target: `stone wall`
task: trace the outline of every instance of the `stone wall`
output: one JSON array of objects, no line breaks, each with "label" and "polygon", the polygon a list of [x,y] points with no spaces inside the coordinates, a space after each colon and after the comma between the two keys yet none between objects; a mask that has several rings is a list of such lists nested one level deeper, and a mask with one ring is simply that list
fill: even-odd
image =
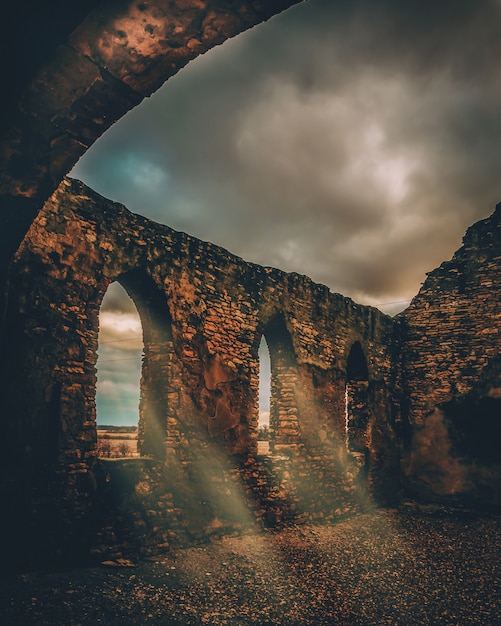
[{"label": "stone wall", "polygon": [[500,503],[501,463],[499,444],[501,436],[501,313],[499,296],[501,285],[501,204],[492,215],[468,229],[461,247],[452,258],[430,273],[420,291],[402,317],[404,329],[404,396],[406,401],[405,420],[408,426],[408,443],[404,466],[415,492],[449,497],[466,496],[482,502]]},{"label": "stone wall", "polygon": [[[373,308],[360,306],[303,276],[250,264],[220,248],[142,218],[96,194],[77,181],[65,180],[37,217],[16,256],[12,269],[9,308],[10,390],[6,399],[6,435],[11,443],[5,458],[11,480],[4,487],[18,510],[30,512],[33,533],[50,531],[57,547],[62,536],[69,547],[93,546],[100,555],[115,546],[136,545],[145,549],[259,523],[274,524],[292,520],[333,518],[358,510],[370,496],[388,500],[399,495],[399,403],[395,400],[397,323]],[[112,281],[120,281],[136,304],[143,326],[144,353],[139,414],[139,448],[144,459],[119,463],[105,462],[96,458],[95,392],[99,310],[106,290]],[[356,451],[347,451],[345,395],[349,355],[355,345],[366,363],[364,423]],[[269,346],[272,370],[270,457],[257,457],[259,344],[263,334]],[[25,488],[16,490],[22,474]]]},{"label": "stone wall", "polygon": [[[408,309],[394,319],[333,292],[303,276],[248,263],[223,249],[130,213],[125,207],[106,200],[77,181],[64,180],[35,221],[12,263],[7,315],[10,332],[5,357],[9,363],[2,405],[5,441],[0,497],[9,511],[6,552],[13,547],[17,563],[21,545],[27,561],[45,556],[103,557],[129,553],[149,553],[213,536],[292,522],[334,520],[361,510],[370,503],[396,501],[405,489],[420,497],[500,505],[501,473],[499,453],[501,387],[499,294],[501,247],[499,206],[491,217],[470,227],[457,254],[431,273]],[[95,392],[99,315],[104,294],[113,280],[121,283],[134,301],[142,322],[144,350],[138,418],[140,459],[102,460],[97,455]],[[269,348],[271,365],[270,454],[257,454],[258,421],[259,345],[264,335]]]}]

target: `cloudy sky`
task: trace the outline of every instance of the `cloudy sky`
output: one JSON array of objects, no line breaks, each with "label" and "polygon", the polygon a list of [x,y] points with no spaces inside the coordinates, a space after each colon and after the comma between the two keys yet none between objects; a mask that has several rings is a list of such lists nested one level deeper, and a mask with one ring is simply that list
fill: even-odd
[{"label": "cloudy sky", "polygon": [[[114,126],[89,150],[71,173],[107,197],[122,202],[132,211],[222,246],[248,260],[304,274],[361,303],[374,304],[390,315],[405,307],[430,270],[452,255],[468,225],[490,214],[501,199],[500,166],[501,128],[501,0],[309,0],[194,60],[160,90]],[[111,316],[120,317],[121,301],[115,295],[100,323],[110,337],[125,338]],[[117,354],[107,365],[129,357],[128,342],[106,343]]]}]

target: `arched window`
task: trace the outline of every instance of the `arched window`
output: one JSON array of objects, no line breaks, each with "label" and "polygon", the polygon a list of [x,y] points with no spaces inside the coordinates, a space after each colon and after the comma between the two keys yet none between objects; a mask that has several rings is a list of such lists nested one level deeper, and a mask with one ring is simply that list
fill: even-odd
[{"label": "arched window", "polygon": [[176,421],[170,400],[178,384],[171,373],[175,369],[176,359],[172,334],[172,320],[169,307],[163,289],[144,270],[136,269],[123,274],[120,278],[121,283],[133,299],[139,313],[143,330],[144,350],[140,388],[138,449],[141,456],[151,456],[157,459],[165,459],[167,438],[167,425],[169,420]]},{"label": "arched window", "polygon": [[259,348],[259,387],[258,408],[259,412],[258,423],[258,454],[267,454],[269,450],[270,405],[271,387],[271,364],[269,347],[263,334]]},{"label": "arched window", "polygon": [[369,377],[368,372],[367,361],[360,342],[355,342],[352,346],[347,361],[347,367],[345,401],[346,423],[346,435],[348,450],[352,452],[366,453],[367,447],[368,402]]},{"label": "arched window", "polygon": [[284,319],[282,315],[276,314],[265,326],[264,335],[269,352],[271,374],[270,379],[269,439],[270,450],[275,451],[280,448],[285,449],[297,443],[299,436],[298,409],[296,401],[295,390],[297,382],[297,369],[292,340]]},{"label": "arched window", "polygon": [[113,282],[108,288],[102,302],[99,318],[99,338],[97,368],[96,403],[96,418],[98,437],[98,455],[106,457],[124,457],[137,456],[137,436],[139,413],[141,365],[143,350],[142,328],[138,312],[132,300],[123,287],[117,282]]}]

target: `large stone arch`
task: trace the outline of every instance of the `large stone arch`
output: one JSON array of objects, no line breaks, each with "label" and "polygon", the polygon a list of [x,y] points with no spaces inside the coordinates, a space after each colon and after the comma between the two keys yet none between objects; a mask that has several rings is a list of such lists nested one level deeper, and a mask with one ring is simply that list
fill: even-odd
[{"label": "large stone arch", "polygon": [[39,4],[24,0],[2,11],[5,38],[6,80],[3,91],[12,97],[4,103],[0,134],[0,214],[2,221],[0,240],[0,266],[3,270],[44,202],[77,160],[107,128],[158,88],[192,59],[229,38],[276,14],[301,0],[147,0],[90,0],[68,4],[57,0],[44,4],[41,11]]}]

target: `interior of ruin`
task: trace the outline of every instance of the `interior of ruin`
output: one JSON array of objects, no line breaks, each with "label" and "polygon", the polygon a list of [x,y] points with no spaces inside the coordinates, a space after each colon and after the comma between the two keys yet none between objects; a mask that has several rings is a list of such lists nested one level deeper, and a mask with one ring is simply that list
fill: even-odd
[{"label": "interior of ruin", "polygon": [[[500,327],[501,203],[490,217],[471,226],[454,256],[432,271],[407,309],[394,318],[335,293],[304,276],[249,263],[217,246],[144,219],[66,176],[76,161],[108,127],[199,54],[298,2],[293,0],[103,2],[94,0],[71,3],[53,2],[55,11],[39,13],[22,0],[6,10],[13,25],[4,44],[22,52],[23,64],[6,75],[10,97],[3,102],[1,192],[2,409],[5,445],[0,481],[1,497],[9,516],[4,555],[27,565],[42,559],[100,559],[133,551],[146,555],[204,537],[290,522],[332,520],[405,497],[442,502],[468,502],[480,507],[500,507],[501,464],[497,450],[501,396]],[[118,281],[131,297],[140,315],[144,348],[139,409],[138,459],[106,460],[97,455],[96,408],[96,370],[100,308],[107,288]],[[271,365],[270,453],[258,454],[258,350],[263,335],[269,348]],[[134,36],[153,24],[148,38]],[[37,21],[45,44],[33,35]]]}]

